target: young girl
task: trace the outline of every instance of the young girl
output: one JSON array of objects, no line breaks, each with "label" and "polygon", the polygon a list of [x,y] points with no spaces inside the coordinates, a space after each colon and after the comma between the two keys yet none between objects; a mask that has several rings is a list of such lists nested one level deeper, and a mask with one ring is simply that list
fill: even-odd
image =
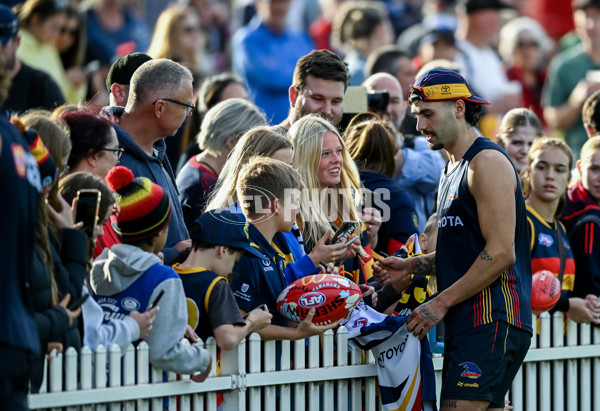
[{"label": "young girl", "polygon": [[350,245],[339,261],[344,261],[339,271],[358,284],[367,282],[372,276],[372,258],[367,230],[374,229],[364,225],[358,210],[363,203],[363,196],[361,191],[359,173],[337,129],[326,120],[316,115],[308,115],[295,122],[289,132],[294,142],[294,156],[292,165],[302,175],[305,185],[301,198],[300,209],[297,221],[308,250],[312,249],[325,234],[334,227],[338,227],[345,221],[354,221],[359,223],[353,234],[361,237],[361,240]]},{"label": "young girl", "polygon": [[589,294],[596,296],[600,295],[600,184],[600,137],[595,137],[588,140],[582,147],[580,158],[577,162],[577,169],[581,177],[568,192],[567,210],[564,214],[563,220],[569,234],[577,267],[577,275],[574,288],[574,295],[583,298],[593,299]]},{"label": "young girl", "polygon": [[556,219],[563,211],[566,199],[566,192],[573,160],[571,150],[561,139],[543,137],[534,142],[529,153],[529,164],[522,176],[522,181],[527,208],[528,220],[530,226],[531,240],[532,273],[544,270],[549,270],[562,280],[562,294],[554,309],[564,312],[574,321],[588,323],[597,320],[597,314],[589,303],[584,299],[574,296],[572,292],[575,280],[575,264],[572,251],[564,226]]},{"label": "young girl", "polygon": [[517,108],[509,111],[503,118],[499,128],[496,143],[504,148],[519,173],[527,167],[528,161],[528,153],[534,140],[543,135],[542,126],[540,121],[533,111],[523,108]]}]

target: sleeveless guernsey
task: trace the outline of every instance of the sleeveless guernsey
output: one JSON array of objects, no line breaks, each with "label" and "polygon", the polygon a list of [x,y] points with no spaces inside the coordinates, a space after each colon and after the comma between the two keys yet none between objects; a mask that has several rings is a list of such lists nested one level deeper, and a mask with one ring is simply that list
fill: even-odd
[{"label": "sleeveless guernsey", "polygon": [[[479,137],[452,170],[445,168],[440,181],[438,199],[438,248],[436,254],[437,283],[440,292],[449,287],[464,275],[479,256],[485,245],[485,241],[480,230],[476,203],[468,187],[467,176],[470,161],[481,151],[491,149],[499,151],[509,158],[500,147],[486,138]],[[525,205],[519,179],[517,178],[518,189],[515,194],[516,210],[516,223],[514,239],[516,259],[515,263],[503,271],[491,285],[472,297],[455,306],[450,308],[444,320],[446,338],[476,327],[498,321],[503,321],[532,333],[532,320],[530,306],[531,284],[531,266],[528,229]]]}]

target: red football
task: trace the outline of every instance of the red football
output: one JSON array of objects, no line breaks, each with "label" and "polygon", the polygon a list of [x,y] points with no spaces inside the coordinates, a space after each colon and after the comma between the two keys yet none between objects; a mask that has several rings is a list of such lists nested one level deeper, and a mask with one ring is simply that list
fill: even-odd
[{"label": "red football", "polygon": [[537,314],[550,310],[559,300],[561,293],[561,285],[559,279],[550,271],[544,269],[533,274],[532,284],[531,307],[532,311]]},{"label": "red football", "polygon": [[277,308],[281,315],[291,321],[300,322],[306,317],[311,308],[315,308],[315,314],[312,321],[316,325],[326,325],[346,317],[357,305],[361,297],[361,291],[357,285],[343,276],[331,274],[317,274],[298,279],[281,292],[277,300]]}]

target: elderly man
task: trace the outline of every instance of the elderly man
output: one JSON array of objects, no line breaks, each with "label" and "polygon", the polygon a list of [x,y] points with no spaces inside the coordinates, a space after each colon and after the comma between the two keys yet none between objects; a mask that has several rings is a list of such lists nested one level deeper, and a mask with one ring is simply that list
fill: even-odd
[{"label": "elderly man", "polygon": [[157,59],[146,62],[137,69],[132,77],[126,109],[115,126],[120,146],[125,149],[119,164],[132,170],[135,176],[144,176],[162,187],[169,195],[173,209],[172,220],[170,225],[165,249],[163,249],[165,263],[170,262],[180,250],[190,245],[189,235],[184,223],[183,216],[175,181],[175,177],[168,159],[165,155],[166,145],[164,138],[174,135],[194,108],[193,101],[192,75],[188,69],[177,63],[167,59]]}]

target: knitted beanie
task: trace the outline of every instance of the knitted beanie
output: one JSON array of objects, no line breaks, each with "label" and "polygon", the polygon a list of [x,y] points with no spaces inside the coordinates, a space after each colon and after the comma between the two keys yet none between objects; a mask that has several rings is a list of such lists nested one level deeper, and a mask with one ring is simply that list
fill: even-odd
[{"label": "knitted beanie", "polygon": [[47,194],[51,189],[53,185],[57,180],[58,176],[58,169],[55,162],[37,132],[33,129],[29,129],[22,134],[30,145],[29,147],[30,151],[36,159],[40,173],[40,177],[42,190],[42,194]]},{"label": "knitted beanie", "polygon": [[120,207],[119,214],[111,216],[111,224],[118,237],[124,242],[134,242],[151,237],[159,232],[169,224],[171,216],[171,206],[168,196],[161,187],[145,177],[135,177],[129,168],[118,166],[111,169],[106,177],[108,187],[115,193],[115,197]]}]

